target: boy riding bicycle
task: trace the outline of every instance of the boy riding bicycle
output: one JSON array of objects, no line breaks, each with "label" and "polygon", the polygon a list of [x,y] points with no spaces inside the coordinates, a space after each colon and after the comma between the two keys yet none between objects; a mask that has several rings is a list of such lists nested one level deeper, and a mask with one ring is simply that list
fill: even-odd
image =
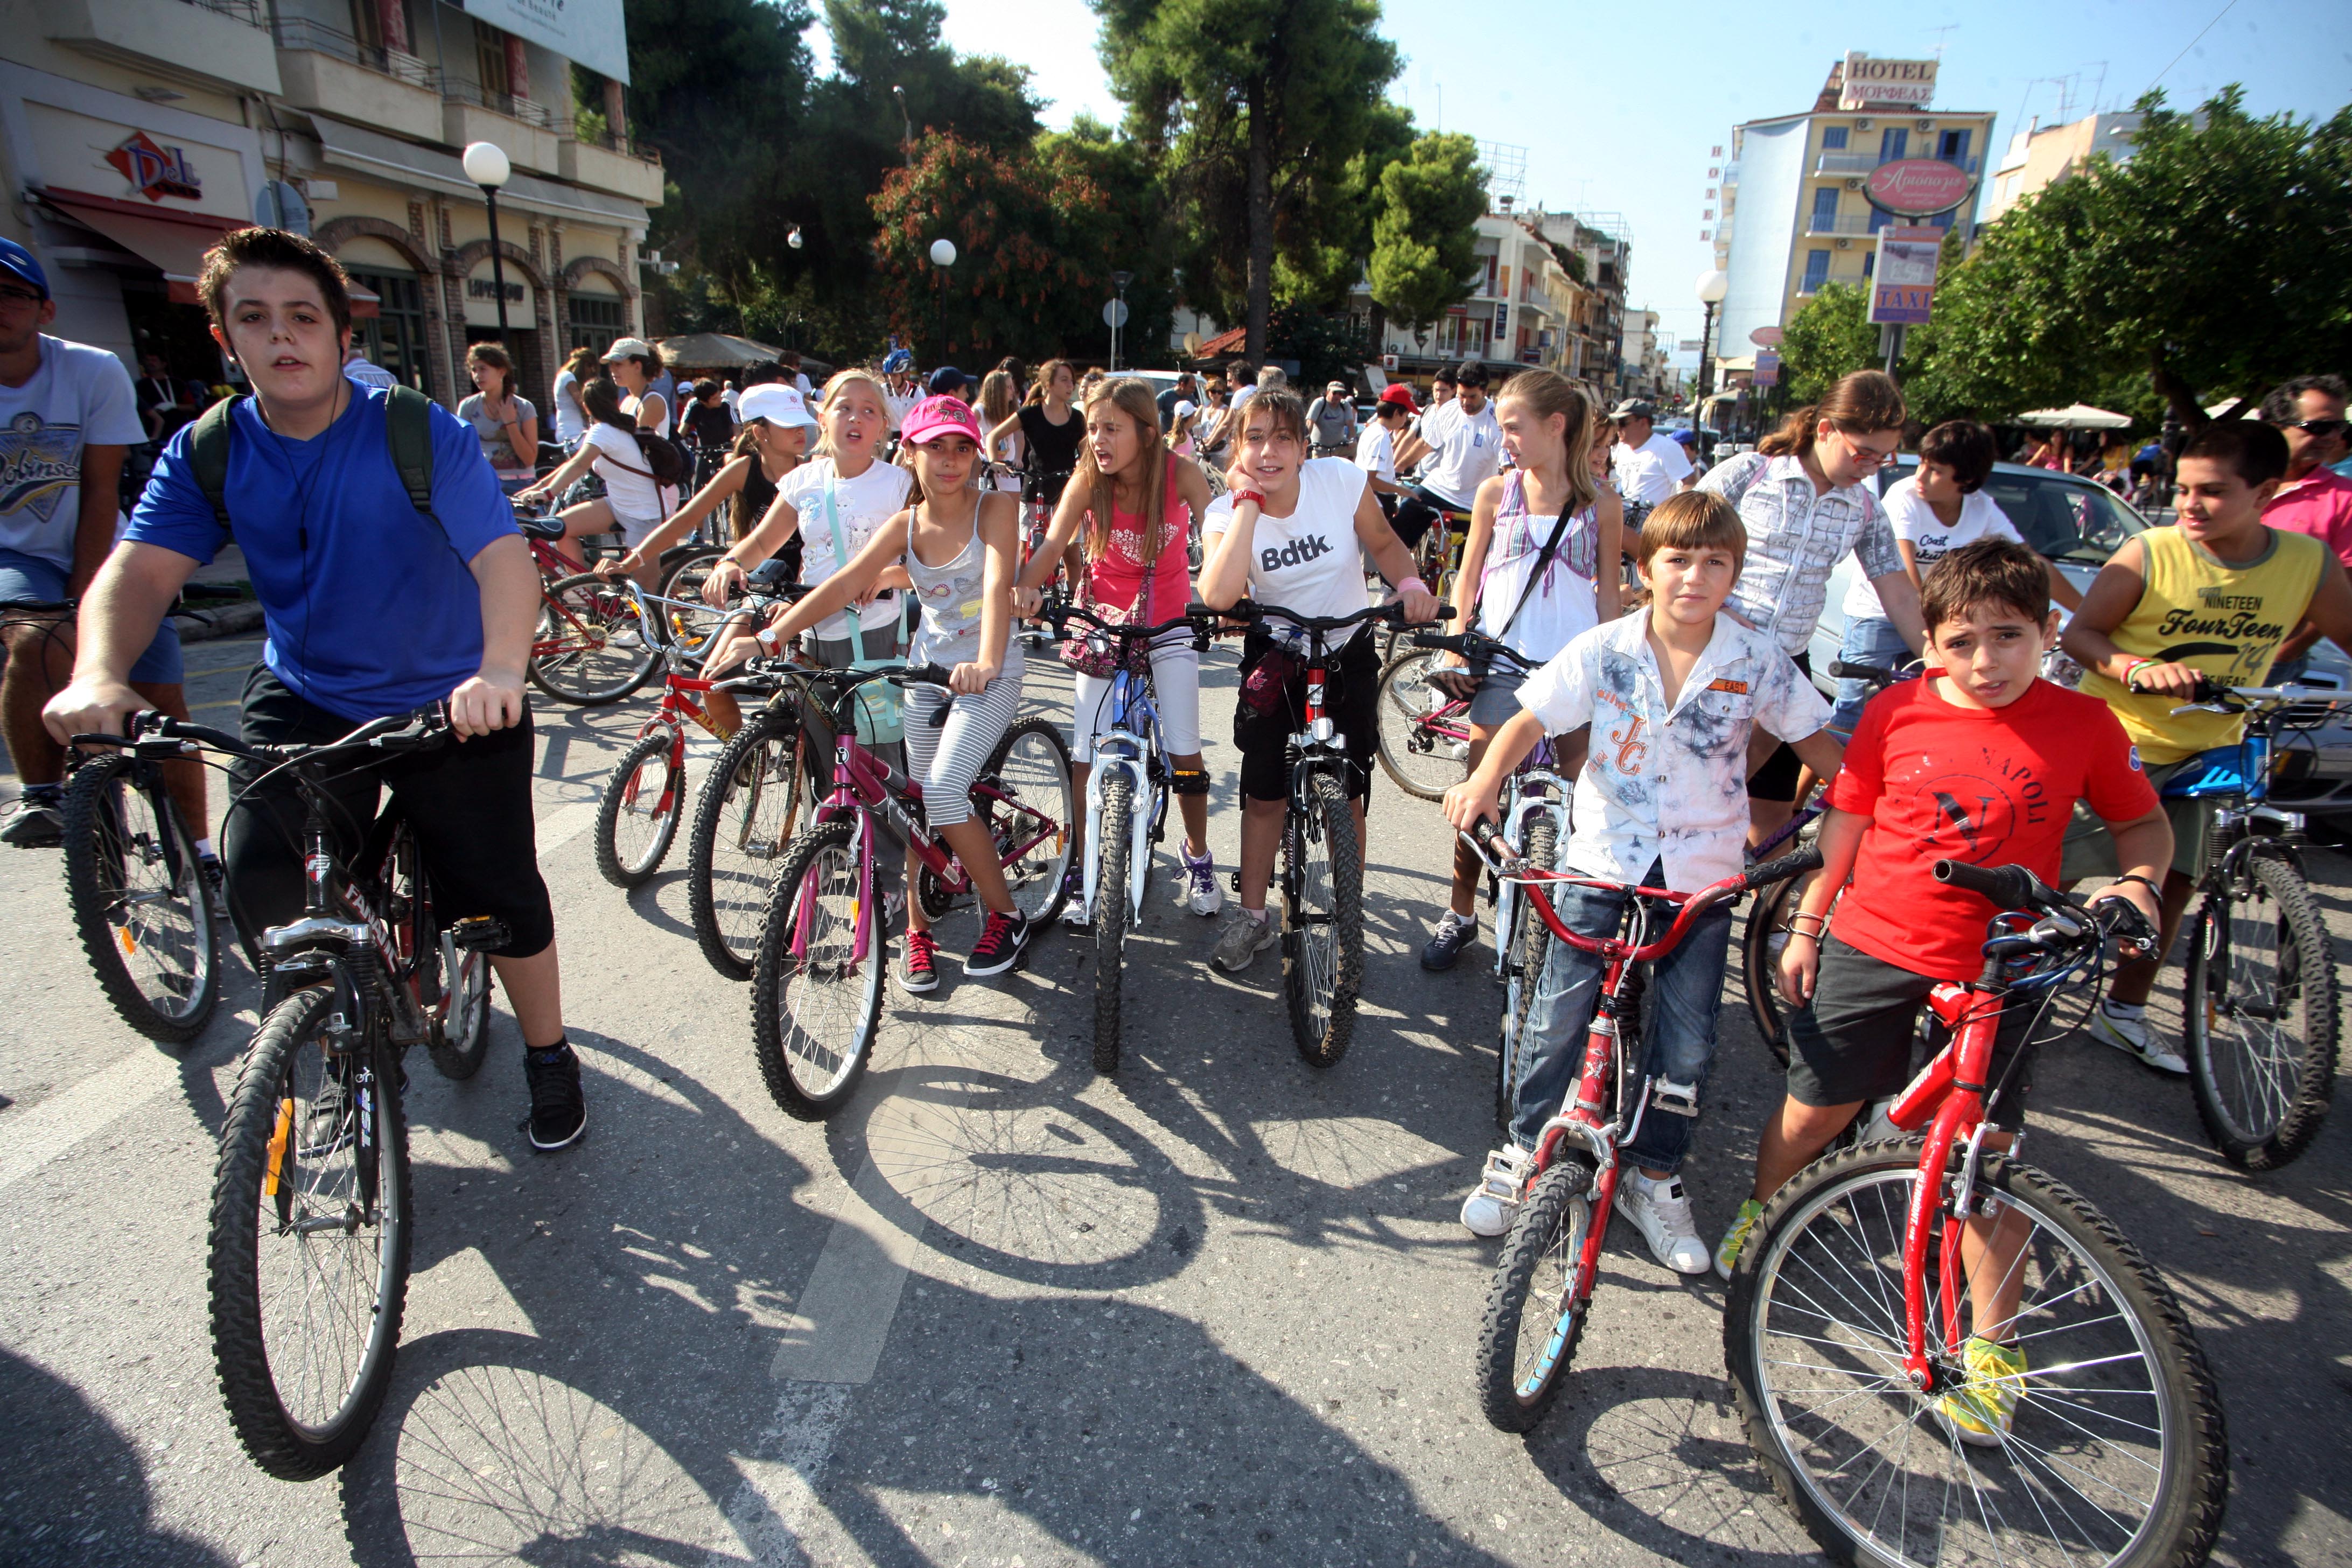
[{"label": "boy riding bicycle", "polygon": [[[173,437],[131,523],[84,597],[74,680],[46,707],[45,721],[62,744],[79,733],[122,733],[125,716],[144,705],[124,679],[187,577],[234,536],[250,569],[269,635],[264,659],[245,683],[240,733],[250,743],[333,742],[362,723],[446,700],[457,742],[339,780],[334,793],[353,828],[340,849],[355,856],[384,782],[415,832],[442,920],[489,917],[504,924],[509,940],[491,956],[524,1041],[530,1145],[544,1152],[571,1145],[585,1131],[579,1062],[564,1034],[551,904],[537,867],[532,811],[533,739],[522,677],[541,603],[539,573],[474,433],[439,407],[428,409],[430,512],[419,509],[393,447],[393,392],[358,387],[341,370],[351,333],[351,303],[341,266],[308,239],[278,229],[244,228],[210,250],[199,284],[219,346],[241,363],[255,391],[230,407],[217,502],[204,476],[201,420]],[[289,780],[241,766],[223,837],[232,916],[248,941],[303,910],[302,805]]]},{"label": "boy riding bicycle", "polygon": [[[2209,425],[2184,446],[2176,463],[2177,522],[2126,540],[2099,573],[2067,626],[2062,645],[2084,668],[2081,691],[2105,700],[2158,787],[2210,750],[2234,745],[2243,734],[2243,715],[2172,710],[2196,700],[2200,680],[2234,687],[2264,685],[2282,644],[2304,620],[2340,646],[2352,647],[2352,585],[2342,564],[2316,538],[2265,526],[2262,512],[2287,472],[2288,448],[2278,429],[2252,420]],[[2169,797],[2164,803],[2174,837],[2163,885],[2159,946],[2147,960],[2119,963],[2105,999],[2093,1014],[2091,1035],[2162,1072],[2185,1076],[2189,1066],[2177,1047],[2158,1036],[2143,1016],[2147,996],[2210,857],[2210,799]],[[2079,813],[2066,837],[2061,874],[2069,884],[2084,877],[2116,875],[2118,853],[2099,824]]]},{"label": "boy riding bicycle", "polygon": [[[1779,979],[1792,1005],[1787,1099],[1760,1137],[1755,1184],[1717,1251],[1716,1271],[1727,1280],[1767,1200],[1824,1150],[1869,1100],[1896,1094],[1911,1076],[1911,1044],[1918,1009],[1937,984],[1975,979],[1991,907],[1982,896],[1935,879],[1930,868],[1942,858],[1987,867],[2019,864],[2047,879],[2055,869],[2071,808],[2084,801],[2108,827],[2129,870],[2099,898],[2125,897],[2153,921],[2157,911],[2155,871],[2170,855],[2170,829],[2121,727],[2096,700],[2037,679],[2055,629],[2042,559],[2024,545],[1997,538],[1969,544],[1938,561],[1923,583],[1928,675],[1891,688],[1867,704],[1830,790],[1819,843],[1824,864],[1791,917]],[[2026,1039],[2039,1009],[2020,1005],[2002,1012],[1989,1079],[1996,1148],[2021,1127],[2032,1065]],[[2005,1430],[2025,1362],[2015,1349],[1983,1336],[1967,1347],[1970,1370],[2008,1380],[1987,1403]],[[1994,1441],[1985,1410],[1962,1405],[1955,1417],[1965,1441]],[[1989,1329],[2015,1310],[2015,1281],[2005,1281],[2006,1307],[1981,1300],[1977,1321]]]},{"label": "boy riding bicycle", "polygon": [[[1692,891],[1742,871],[1748,816],[1746,801],[1748,742],[1756,728],[1789,742],[1817,773],[1834,773],[1841,750],[1825,728],[1830,707],[1770,638],[1722,612],[1743,563],[1746,532],[1729,504],[1704,491],[1674,495],[1652,513],[1638,540],[1637,570],[1651,596],[1650,609],[1585,631],[1518,689],[1522,711],[1504,725],[1469,780],[1447,792],[1446,818],[1460,830],[1496,813],[1500,784],[1542,736],[1592,726],[1588,760],[1578,778],[1561,868],[1635,885]],[[1727,904],[1701,916],[1681,945],[1658,963],[1643,1012],[1643,1070],[1655,1081],[1648,1112],[1624,1157],[1633,1168],[1617,1197],[1660,1263],[1682,1274],[1703,1274],[1709,1264],[1679,1177],[1716,1047],[1716,1024],[1731,923]],[[1565,943],[1555,943],[1538,986],[1514,1095],[1513,1144],[1489,1162],[1492,1177],[1465,1198],[1461,1219],[1475,1235],[1500,1236],[1509,1228],[1528,1157],[1579,1068],[1574,1047],[1594,1014],[1603,961]],[[1563,924],[1582,935],[1614,937],[1629,893],[1562,888],[1552,900]]]}]

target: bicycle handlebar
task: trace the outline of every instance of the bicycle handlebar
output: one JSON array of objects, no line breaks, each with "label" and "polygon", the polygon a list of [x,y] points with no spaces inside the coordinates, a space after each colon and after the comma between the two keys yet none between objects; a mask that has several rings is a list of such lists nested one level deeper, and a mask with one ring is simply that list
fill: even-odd
[{"label": "bicycle handlebar", "polygon": [[1888,686],[1910,678],[1905,672],[1882,667],[1837,659],[1830,664],[1826,672],[1833,679],[1860,680]]},{"label": "bicycle handlebar", "polygon": [[[1401,602],[1374,605],[1347,616],[1325,617],[1305,616],[1281,606],[1260,604],[1245,597],[1221,610],[1199,603],[1188,607],[1188,614],[1246,620],[1278,618],[1308,632],[1327,634],[1345,630],[1377,619],[1395,626],[1418,625],[1405,621]],[[1450,620],[1454,613],[1453,606],[1441,605],[1433,619]]]},{"label": "bicycle handlebar", "polygon": [[1470,659],[1502,658],[1526,671],[1533,671],[1540,662],[1531,659],[1497,639],[1475,630],[1466,629],[1457,634],[1444,634],[1423,630],[1412,632],[1411,639],[1415,647],[1455,653]]},{"label": "bicycle handlebar", "polygon": [[[2089,925],[2104,935],[2115,935],[2127,944],[2144,948],[2151,946],[2157,935],[2143,912],[2124,898],[2107,899],[2086,905],[2070,894],[2052,889],[2029,869],[2016,864],[1988,868],[1940,858],[1931,869],[1937,881],[1979,894],[2003,910],[2027,910],[2043,918],[2027,940],[2028,945],[2046,948],[2058,939],[2078,939],[2085,933],[2078,921],[2087,914]],[[2073,929],[2065,931],[2053,929],[2058,922]]]},{"label": "bicycle handlebar", "polygon": [[1182,627],[1204,632],[1213,612],[1189,613],[1156,626],[1108,622],[1090,610],[1068,601],[1050,598],[1039,606],[1038,617],[1054,623],[1057,635],[1065,635],[1066,620],[1080,619],[1102,633],[1132,640],[1156,637]]},{"label": "bicycle handlebar", "polygon": [[49,602],[8,600],[0,602],[0,616],[72,613],[78,608],[78,601],[68,599],[64,601]]},{"label": "bicycle handlebar", "polygon": [[177,719],[152,710],[136,712],[124,736],[76,735],[74,744],[117,747],[147,740],[190,742],[239,758],[278,764],[305,762],[333,752],[362,746],[392,752],[416,752],[443,743],[450,730],[444,705],[437,703],[413,711],[368,721],[337,741],[316,744],[296,745],[249,742],[215,728]]}]

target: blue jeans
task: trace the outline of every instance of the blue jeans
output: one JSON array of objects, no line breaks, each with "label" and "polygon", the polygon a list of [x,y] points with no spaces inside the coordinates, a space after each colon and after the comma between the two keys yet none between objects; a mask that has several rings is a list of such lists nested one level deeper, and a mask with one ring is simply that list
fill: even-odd
[{"label": "blue jeans", "polygon": [[[1653,1078],[1703,1089],[1716,1049],[1717,1024],[1732,925],[1731,907],[1724,903],[1695,921],[1681,944],[1657,963],[1643,1004],[1643,1070]],[[1533,999],[1514,1098],[1513,1137],[1523,1148],[1534,1148],[1545,1122],[1559,1110],[1581,1070],[1586,1033],[1595,1013],[1603,960],[1555,940]],[[1675,1173],[1687,1154],[1694,1118],[1653,1109],[1644,1114],[1637,1135],[1622,1157],[1644,1170]],[[1593,889],[1561,887],[1550,897],[1566,928],[1593,937],[1615,937],[1627,895]],[[1663,866],[1654,863],[1641,879],[1644,886],[1664,886]]]},{"label": "blue jeans", "polygon": [[[1846,620],[1839,657],[1843,661],[1897,670],[1915,657],[1889,619],[1879,616],[1851,616]],[[1872,689],[1861,680],[1839,679],[1833,711],[1828,726],[1843,742],[1851,738]]]},{"label": "blue jeans", "polygon": [[[68,574],[62,565],[40,557],[0,547],[0,602],[57,603],[66,599]],[[183,647],[174,622],[167,613],[148,647],[127,674],[128,681],[142,685],[174,685],[184,683]]]}]

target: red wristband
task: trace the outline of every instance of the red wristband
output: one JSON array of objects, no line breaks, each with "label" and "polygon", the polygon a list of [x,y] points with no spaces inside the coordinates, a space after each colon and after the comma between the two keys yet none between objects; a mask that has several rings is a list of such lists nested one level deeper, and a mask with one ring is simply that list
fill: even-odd
[{"label": "red wristband", "polygon": [[1236,508],[1244,501],[1255,502],[1263,507],[1265,498],[1263,493],[1245,489],[1232,492],[1234,503]]}]

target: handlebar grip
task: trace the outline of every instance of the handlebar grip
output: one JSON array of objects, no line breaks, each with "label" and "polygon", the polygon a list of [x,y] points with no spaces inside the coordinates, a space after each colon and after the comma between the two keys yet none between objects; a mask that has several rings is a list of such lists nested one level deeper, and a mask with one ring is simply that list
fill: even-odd
[{"label": "handlebar grip", "polygon": [[1832,679],[1883,681],[1891,684],[1903,679],[1899,672],[1885,668],[1839,659],[1832,662],[1827,672]]},{"label": "handlebar grip", "polygon": [[919,666],[911,666],[894,678],[905,684],[925,684],[947,687],[950,684],[950,671],[935,664],[927,664]]},{"label": "handlebar grip", "polygon": [[1474,840],[1481,849],[1492,854],[1506,852],[1508,847],[1505,844],[1498,851],[1497,843],[1501,837],[1499,826],[1493,818],[1481,817],[1475,822],[1470,830]]},{"label": "handlebar grip", "polygon": [[1745,885],[1751,889],[1782,881],[1821,868],[1822,857],[1818,846],[1808,846],[1751,868],[1745,875]]},{"label": "handlebar grip", "polygon": [[1948,859],[1937,859],[1933,868],[1933,875],[1937,881],[1981,895],[2000,908],[2015,910],[2037,907],[2033,877],[2025,868],[2012,865],[1989,868]]}]

